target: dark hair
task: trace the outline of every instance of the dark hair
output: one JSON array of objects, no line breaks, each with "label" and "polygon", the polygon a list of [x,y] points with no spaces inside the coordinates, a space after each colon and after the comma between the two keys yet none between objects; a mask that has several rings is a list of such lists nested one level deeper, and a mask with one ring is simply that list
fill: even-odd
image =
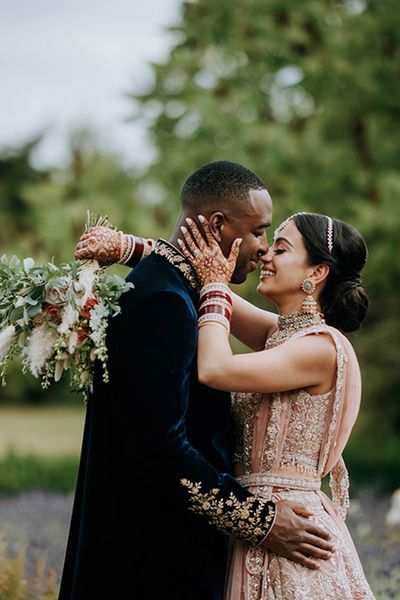
[{"label": "dark hair", "polygon": [[327,264],[330,269],[326,284],[319,298],[326,323],[344,332],[350,332],[359,328],[365,317],[369,303],[369,299],[361,281],[361,272],[365,265],[368,257],[368,252],[366,244],[360,233],[353,226],[336,219],[332,219],[333,228],[332,251],[330,252],[328,246],[328,216],[312,213],[300,213],[293,216],[293,220],[302,237],[308,256],[309,265],[321,264]]},{"label": "dark hair", "polygon": [[250,198],[249,194],[250,190],[257,190],[266,189],[265,183],[253,172],[240,164],[225,160],[207,163],[191,174],[184,184],[181,195],[181,201],[182,207],[197,211],[207,208],[213,208],[215,204],[222,208],[228,208],[234,205],[245,207]]}]

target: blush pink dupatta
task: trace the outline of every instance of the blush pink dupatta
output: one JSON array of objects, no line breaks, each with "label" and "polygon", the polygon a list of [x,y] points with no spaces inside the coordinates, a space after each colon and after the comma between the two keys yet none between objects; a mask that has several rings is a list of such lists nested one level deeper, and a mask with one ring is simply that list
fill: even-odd
[{"label": "blush pink dupatta", "polygon": [[352,345],[346,337],[333,327],[325,326],[317,326],[291,337],[292,340],[308,335],[321,333],[330,335],[335,343],[337,355],[337,368],[334,398],[327,420],[324,437],[322,442],[318,468],[318,475],[321,479],[330,473],[330,485],[333,503],[344,521],[349,502],[348,495],[349,484],[347,470],[342,455],[358,415],[361,401],[362,382],[359,364]]}]

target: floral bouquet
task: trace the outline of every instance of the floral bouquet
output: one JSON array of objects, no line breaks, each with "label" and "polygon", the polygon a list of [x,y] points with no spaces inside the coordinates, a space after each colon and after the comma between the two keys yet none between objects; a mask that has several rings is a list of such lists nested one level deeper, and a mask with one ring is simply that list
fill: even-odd
[{"label": "floral bouquet", "polygon": [[[42,387],[47,388],[53,380],[58,381],[64,371],[69,371],[72,390],[83,392],[85,401],[92,388],[95,361],[99,360],[102,364],[104,382],[108,381],[106,335],[108,318],[121,312],[117,302],[121,295],[134,285],[116,275],[106,274],[105,269],[100,267],[97,261],[74,261],[57,266],[51,262],[36,265],[33,259],[27,258],[22,261],[14,256],[9,260],[4,256],[0,260],[0,376],[4,386],[7,366],[11,359],[20,354],[23,360],[23,372],[29,372],[41,380]],[[100,225],[114,228],[105,216],[88,214],[87,227]]]}]

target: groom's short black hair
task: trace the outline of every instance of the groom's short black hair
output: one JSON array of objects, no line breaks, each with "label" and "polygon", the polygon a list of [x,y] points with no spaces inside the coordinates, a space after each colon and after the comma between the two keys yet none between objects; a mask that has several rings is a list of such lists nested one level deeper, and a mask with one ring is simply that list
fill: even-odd
[{"label": "groom's short black hair", "polygon": [[250,198],[249,194],[250,190],[261,190],[266,189],[265,183],[252,171],[240,164],[230,161],[223,160],[207,163],[191,174],[184,184],[181,195],[181,207],[197,211],[207,208],[220,208],[244,207]]}]

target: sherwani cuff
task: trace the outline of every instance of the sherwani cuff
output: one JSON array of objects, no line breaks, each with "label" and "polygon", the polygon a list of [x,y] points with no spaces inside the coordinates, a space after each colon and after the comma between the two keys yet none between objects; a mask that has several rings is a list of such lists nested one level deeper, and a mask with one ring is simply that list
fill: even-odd
[{"label": "sherwani cuff", "polygon": [[228,496],[222,496],[220,488],[213,488],[208,491],[202,491],[202,484],[193,482],[182,478],[181,482],[183,486],[188,488],[189,496],[189,507],[191,511],[205,517],[210,525],[215,526],[227,534],[244,541],[253,546],[259,545],[267,536],[275,518],[276,511],[275,504],[271,501],[250,494],[244,499],[240,499],[231,491]]},{"label": "sherwani cuff", "polygon": [[268,520],[266,534],[254,545],[258,547],[261,546],[268,537],[274,525],[276,520],[277,512],[275,503],[269,501],[268,504],[273,506],[273,512],[272,519]]}]

